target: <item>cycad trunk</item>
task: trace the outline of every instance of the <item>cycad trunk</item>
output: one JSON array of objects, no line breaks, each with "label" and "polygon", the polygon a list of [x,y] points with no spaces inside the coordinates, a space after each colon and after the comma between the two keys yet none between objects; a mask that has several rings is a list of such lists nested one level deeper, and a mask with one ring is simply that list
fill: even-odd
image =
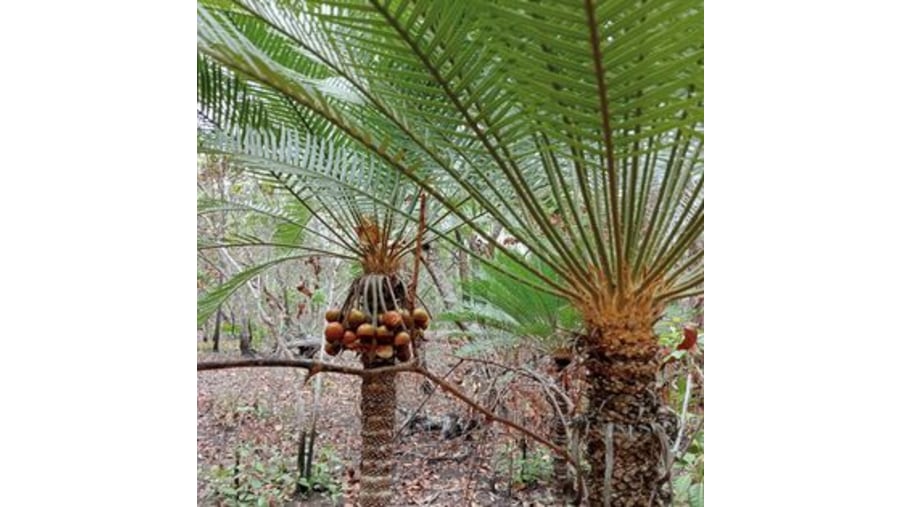
[{"label": "cycad trunk", "polygon": [[588,411],[587,449],[591,470],[589,484],[589,505],[594,506],[614,507],[621,506],[669,506],[672,500],[669,477],[670,462],[668,449],[675,433],[677,423],[673,413],[661,403],[656,383],[659,360],[658,355],[659,347],[652,329],[652,315],[605,322],[591,330],[586,364],[590,383],[590,404]]},{"label": "cycad trunk", "polygon": [[361,391],[362,447],[361,482],[359,502],[360,507],[378,507],[390,505],[392,489],[393,448],[392,444],[396,401],[395,382],[396,374],[391,373],[363,377]]},{"label": "cycad trunk", "polygon": [[[393,466],[394,462],[393,443],[396,402],[396,373],[363,376],[361,388],[361,431],[362,443],[359,506],[364,507],[379,507],[391,505]],[[396,276],[369,273],[354,282],[342,313],[346,314],[352,308],[361,308],[375,319],[386,311],[400,309],[399,302],[406,301],[405,285]],[[361,354],[363,368],[369,369],[395,365],[395,356],[385,359],[376,355],[372,349],[366,349]]]}]

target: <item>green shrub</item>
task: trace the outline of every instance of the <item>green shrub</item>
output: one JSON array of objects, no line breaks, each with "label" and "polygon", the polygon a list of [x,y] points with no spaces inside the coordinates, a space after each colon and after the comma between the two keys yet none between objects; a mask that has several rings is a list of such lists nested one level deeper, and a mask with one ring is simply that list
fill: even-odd
[{"label": "green shrub", "polygon": [[[273,451],[260,447],[241,445],[236,452],[237,463],[219,464],[213,465],[205,470],[202,475],[207,483],[207,492],[205,500],[218,505],[235,506],[258,505],[256,506],[283,505],[289,502],[296,489],[298,480],[296,466],[296,457],[285,455],[277,450]],[[318,492],[326,495],[334,501],[341,495],[343,485],[335,471],[340,469],[340,460],[332,449],[326,446],[320,450],[318,459],[313,465],[310,479],[301,478],[300,482],[310,491]]]},{"label": "green shrub", "polygon": [[704,435],[701,429],[697,434],[686,452],[676,461],[673,472],[675,478],[673,482],[676,506],[703,507],[704,462],[703,441]]},{"label": "green shrub", "polygon": [[318,457],[317,461],[313,463],[309,479],[302,477],[298,481],[309,491],[313,491],[325,494],[333,500],[335,500],[343,493],[343,484],[335,477],[339,477],[339,472],[342,468],[342,463],[334,450],[331,446],[325,445],[317,451]]},{"label": "green shrub", "polygon": [[512,485],[525,486],[532,486],[550,481],[552,474],[552,467],[551,456],[542,450],[529,449],[524,458],[520,447],[515,444],[507,444],[500,452],[494,468],[496,470],[510,470]]}]

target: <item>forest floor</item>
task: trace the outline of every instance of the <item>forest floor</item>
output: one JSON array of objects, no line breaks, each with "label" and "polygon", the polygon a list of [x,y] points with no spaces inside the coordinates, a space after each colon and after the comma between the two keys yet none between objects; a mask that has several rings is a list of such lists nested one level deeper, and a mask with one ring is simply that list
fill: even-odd
[{"label": "forest floor", "polygon": [[[355,505],[359,484],[360,429],[359,406],[360,378],[353,376],[321,373],[304,385],[305,371],[286,368],[246,368],[199,372],[197,388],[197,505]],[[551,457],[542,446],[529,442],[523,452],[519,436],[500,424],[481,424],[464,435],[447,438],[438,427],[404,429],[396,439],[393,505],[405,506],[538,506],[565,505],[554,495],[551,477]],[[402,372],[397,379],[397,426],[403,423],[422,405],[418,414],[433,421],[446,421],[457,415],[463,423],[473,417],[468,407],[438,389],[427,395],[420,376]],[[299,500],[291,499],[297,479],[297,458],[301,431],[308,430],[317,411],[313,490],[318,490]],[[538,433],[548,436],[551,410],[538,406],[540,395],[529,396],[527,385],[523,396],[519,386],[514,397],[509,396],[510,415]],[[452,356],[449,344],[428,343],[429,370],[443,376],[457,361]],[[223,340],[223,352],[211,353],[211,342],[198,342],[198,361],[240,358],[235,339]],[[477,393],[480,385],[467,362],[446,377],[467,393]],[[359,365],[354,356],[346,352],[332,361],[351,366]],[[321,382],[318,409],[315,400],[316,382]]]}]

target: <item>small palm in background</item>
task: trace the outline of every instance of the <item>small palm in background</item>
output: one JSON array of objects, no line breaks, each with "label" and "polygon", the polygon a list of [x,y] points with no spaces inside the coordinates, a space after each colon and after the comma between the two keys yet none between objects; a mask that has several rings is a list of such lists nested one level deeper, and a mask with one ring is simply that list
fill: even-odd
[{"label": "small palm in background", "polygon": [[[518,365],[525,374],[539,381],[552,413],[552,440],[562,448],[568,448],[573,455],[578,455],[577,443],[571,436],[570,422],[577,408],[569,395],[569,378],[563,372],[573,359],[572,350],[581,327],[580,314],[563,298],[537,290],[485,264],[474,278],[463,283],[467,301],[461,310],[444,313],[440,319],[471,324],[467,331],[456,334],[465,338],[467,342],[456,351],[460,356],[494,361],[509,366]],[[501,253],[495,261],[516,276],[539,282],[530,271],[523,268],[521,263],[526,262],[548,277],[555,277],[554,273],[536,259],[514,260]],[[554,456],[553,482],[560,497],[571,497],[574,493],[565,458]],[[534,363],[548,356],[553,356],[552,375],[544,375]]]},{"label": "small palm in background", "polygon": [[[234,199],[200,200],[198,214],[229,211],[264,219],[268,226],[266,234],[238,232],[212,240],[201,238],[200,251],[215,249],[224,252],[235,249],[262,248],[270,250],[270,256],[262,257],[201,297],[198,303],[198,322],[203,323],[243,286],[271,270],[312,257],[325,257],[350,261],[360,268],[348,288],[341,319],[345,326],[350,309],[360,309],[372,319],[387,311],[405,308],[409,299],[408,283],[401,279],[401,270],[418,243],[418,226],[413,219],[418,200],[418,189],[398,174],[383,171],[350,153],[331,150],[317,154],[320,164],[327,159],[333,172],[275,173],[266,166],[237,162],[244,170],[254,174],[280,198],[271,203]],[[394,456],[392,439],[396,401],[395,372],[363,377],[361,388],[362,453],[360,502],[365,505],[383,505],[390,496]],[[357,349],[364,368],[393,365],[396,359],[409,360],[388,344],[391,353],[385,357],[369,349]],[[424,217],[423,227],[428,231],[440,230],[445,214],[436,209]],[[204,138],[201,148],[215,154],[224,147],[223,142],[214,138]],[[342,351],[341,341],[323,344],[325,352],[334,355]],[[317,330],[321,331],[324,320],[319,312]],[[427,232],[422,239],[431,241],[433,233]],[[453,232],[451,225],[443,231]]]}]

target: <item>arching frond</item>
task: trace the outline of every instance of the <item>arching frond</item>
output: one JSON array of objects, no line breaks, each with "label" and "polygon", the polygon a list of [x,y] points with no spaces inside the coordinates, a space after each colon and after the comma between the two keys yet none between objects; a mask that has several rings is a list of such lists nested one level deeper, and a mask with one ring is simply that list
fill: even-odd
[{"label": "arching frond", "polygon": [[302,259],[310,255],[293,255],[280,257],[264,263],[250,267],[242,271],[227,281],[207,293],[198,300],[198,314],[197,312],[198,325],[202,325],[236,290],[249,281],[267,270],[286,262]]},{"label": "arching frond", "polygon": [[[703,232],[703,14],[702,1],[558,3],[504,0],[485,2],[294,1],[240,0],[229,4],[202,2],[198,12],[198,47],[208,75],[223,83],[201,93],[235,98],[199,101],[212,118],[223,118],[242,127],[230,150],[265,161],[273,172],[289,175],[300,164],[300,171],[329,171],[329,164],[307,162],[329,144],[404,177],[507,256],[514,253],[496,240],[459,205],[464,202],[487,214],[557,277],[551,279],[524,262],[517,263],[539,279],[545,291],[564,296],[588,313],[617,298],[668,300],[702,288],[702,249],[695,249]],[[229,79],[244,82],[244,88],[228,85]],[[297,154],[285,159],[293,142]]]},{"label": "arching frond", "polygon": [[[465,333],[475,341],[505,339],[519,342],[524,341],[550,352],[569,343],[582,325],[577,311],[565,298],[539,291],[496,270],[486,264],[478,275],[464,284],[466,293],[472,299],[459,310],[448,312],[441,316],[443,320],[471,322],[483,330]],[[496,262],[519,277],[536,281],[521,265],[530,264],[550,277],[557,276],[546,267],[526,257],[514,259],[502,255]]]}]

